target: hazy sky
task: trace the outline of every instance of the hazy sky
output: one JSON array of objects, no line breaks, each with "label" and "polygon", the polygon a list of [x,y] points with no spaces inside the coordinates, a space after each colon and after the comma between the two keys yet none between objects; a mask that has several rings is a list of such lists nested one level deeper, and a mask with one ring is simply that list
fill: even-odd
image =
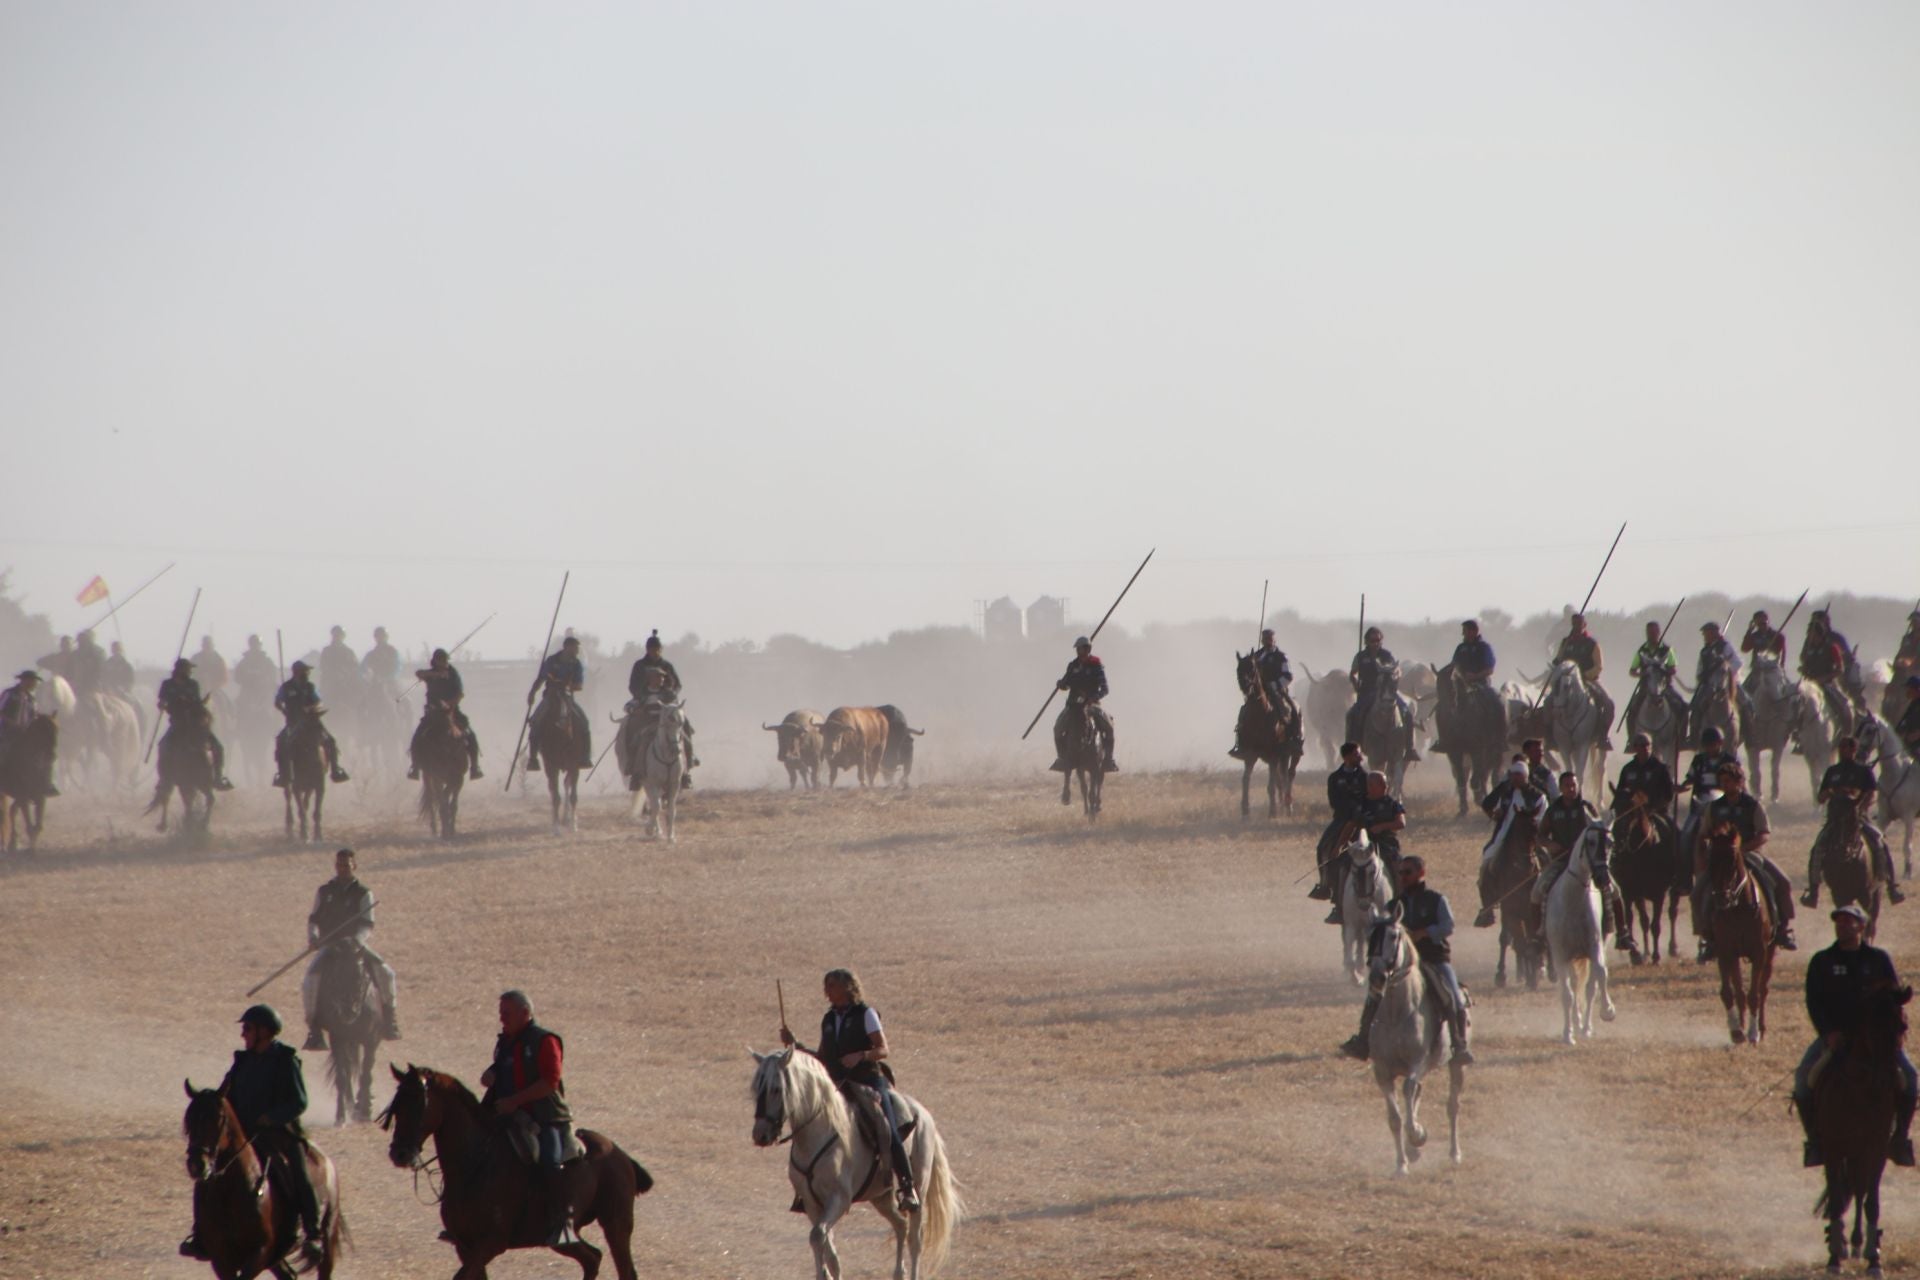
[{"label": "hazy sky", "polygon": [[0,417],[8,458],[0,563],[62,629],[88,618],[72,595],[95,572],[122,592],[171,559],[181,565],[123,618],[136,653],[168,656],[194,585],[207,588],[200,623],[231,650],[249,629],[317,644],[329,623],[443,643],[498,609],[478,647],[503,657],[539,643],[562,568],[575,571],[564,622],[610,637],[802,633],[837,644],[972,616],[976,598],[1056,592],[1096,616],[1149,545],[1161,548],[1121,621],[1252,614],[1265,576],[1277,607],[1413,618],[1499,605],[1519,614],[1578,599],[1620,519],[1632,523],[1598,603],[1616,608],[1693,589],[1920,593],[1920,523],[1907,470],[1920,403],[1920,7],[1912,4],[750,4],[69,4],[2,1],[0,23]]}]

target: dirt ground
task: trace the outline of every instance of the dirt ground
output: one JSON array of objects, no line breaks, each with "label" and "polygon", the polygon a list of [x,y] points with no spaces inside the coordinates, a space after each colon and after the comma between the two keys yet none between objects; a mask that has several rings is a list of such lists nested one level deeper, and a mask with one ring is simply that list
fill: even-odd
[{"label": "dirt ground", "polygon": [[[966,1277],[1673,1276],[1803,1273],[1823,1259],[1814,1173],[1801,1171],[1784,1079],[1809,1037],[1799,975],[1829,926],[1803,917],[1804,951],[1784,956],[1762,1048],[1729,1050],[1714,977],[1690,962],[1615,971],[1619,1017],[1586,1046],[1563,1048],[1557,995],[1493,989],[1494,936],[1466,928],[1482,822],[1454,822],[1450,799],[1417,795],[1407,839],[1463,918],[1456,962],[1476,994],[1479,1065],[1469,1072],[1459,1170],[1435,1153],[1397,1180],[1381,1102],[1367,1071],[1333,1049],[1353,1029],[1360,997],[1338,970],[1338,940],[1296,878],[1311,865],[1323,774],[1304,771],[1300,818],[1242,824],[1227,774],[1117,775],[1095,829],[1045,781],[824,795],[697,790],[688,797],[677,847],[642,844],[612,792],[589,797],[577,836],[550,835],[543,796],[501,795],[492,779],[469,792],[460,840],[429,840],[405,784],[352,785],[336,795],[326,844],[283,843],[274,796],[238,793],[201,843],[156,837],[134,801],[56,800],[43,850],[0,874],[0,971],[6,975],[0,1081],[0,1277],[205,1275],[173,1252],[189,1221],[180,1080],[215,1083],[229,1061],[247,988],[300,949],[307,908],[338,844],[352,844],[380,904],[374,943],[401,973],[404,1035],[389,1056],[476,1079],[490,1053],[498,991],[523,986],[568,1045],[567,1085],[577,1118],[627,1146],[659,1183],[639,1204],[635,1249],[643,1276],[754,1277],[812,1274],[804,1221],[788,1213],[785,1153],[752,1147],[748,1048],[775,1045],[774,978],[784,978],[794,1026],[811,1040],[822,970],[852,965],[885,1018],[901,1082],[937,1115],[969,1208],[947,1274]],[[374,1127],[331,1130],[332,1095],[310,1060],[314,1132],[340,1166],[354,1245],[344,1276],[449,1276],[454,1256]],[[840,1236],[849,1276],[887,1275],[892,1250],[879,1216],[861,1209]],[[1813,828],[1803,780],[1775,812],[1776,845],[1798,881]],[[1884,1214],[1895,1266],[1911,1264],[1916,1180],[1890,1174]],[[496,1277],[572,1276],[573,1265],[547,1253],[518,1253],[494,1266]],[[1894,910],[1880,938],[1903,961],[1915,937],[1909,910]],[[297,1022],[297,970],[266,993]],[[1429,1091],[1426,1122],[1444,1129],[1443,1083]]]}]

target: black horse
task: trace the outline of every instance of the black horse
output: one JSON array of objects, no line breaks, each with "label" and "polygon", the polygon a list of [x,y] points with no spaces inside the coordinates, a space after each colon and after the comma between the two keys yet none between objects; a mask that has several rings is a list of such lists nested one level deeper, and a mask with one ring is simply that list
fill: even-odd
[{"label": "black horse", "polygon": [[1236,654],[1236,678],[1243,697],[1237,720],[1237,757],[1243,766],[1240,812],[1243,819],[1250,817],[1250,787],[1253,770],[1259,762],[1268,765],[1268,817],[1275,818],[1282,809],[1290,815],[1293,811],[1293,784],[1304,749],[1303,719],[1295,702],[1283,695],[1278,705],[1270,705],[1255,672],[1253,650],[1244,655]]},{"label": "black horse", "polygon": [[385,1013],[363,949],[351,938],[331,943],[321,954],[315,1025],[326,1035],[329,1051],[329,1077],[336,1094],[336,1126],[347,1124],[348,1116],[365,1123],[372,1117],[372,1075]]},{"label": "black horse", "polygon": [[1460,816],[1468,814],[1468,786],[1475,803],[1484,800],[1507,749],[1507,711],[1496,691],[1472,684],[1456,676],[1452,663],[1434,669],[1438,678],[1436,716],[1440,750],[1448,757],[1454,777]]}]

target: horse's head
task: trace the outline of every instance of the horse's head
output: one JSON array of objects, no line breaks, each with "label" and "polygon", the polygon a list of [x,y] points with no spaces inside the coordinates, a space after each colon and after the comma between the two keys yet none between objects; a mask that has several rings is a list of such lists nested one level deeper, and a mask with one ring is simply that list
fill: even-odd
[{"label": "horse's head", "polygon": [[1605,890],[1610,882],[1611,869],[1610,865],[1613,837],[1610,826],[1602,819],[1597,818],[1590,820],[1581,838],[1580,851],[1582,855],[1576,862],[1585,866],[1594,884]]},{"label": "horse's head", "polygon": [[390,1160],[398,1167],[407,1168],[416,1164],[427,1141],[438,1132],[447,1115],[446,1083],[429,1069],[410,1065],[404,1073],[390,1064],[390,1069],[398,1085],[394,1097],[379,1118],[379,1127],[392,1133],[389,1149]]},{"label": "horse's head", "polygon": [[1360,870],[1371,865],[1376,861],[1377,849],[1366,830],[1357,823],[1349,823],[1342,833],[1343,850],[1353,869]]},{"label": "horse's head", "polygon": [[1889,1052],[1898,1048],[1904,1038],[1908,1025],[1905,1011],[1914,994],[1911,986],[1881,988],[1873,993],[1869,1001],[1865,1029],[1878,1042],[1878,1046]]},{"label": "horse's head", "polygon": [[1729,822],[1707,832],[1709,880],[1723,901],[1730,901],[1737,896],[1747,880],[1747,868],[1739,847],[1740,837],[1738,829]]},{"label": "horse's head", "polygon": [[767,1054],[753,1053],[757,1064],[751,1087],[755,1102],[755,1115],[751,1136],[755,1145],[764,1148],[775,1144],[787,1122],[787,1068],[792,1062],[795,1050],[788,1048],[780,1052]]},{"label": "horse's head", "polygon": [[1403,905],[1396,900],[1385,916],[1375,920],[1369,943],[1369,968],[1368,987],[1370,996],[1382,996],[1390,985],[1406,977],[1414,963],[1414,950],[1403,925]]},{"label": "horse's head", "polygon": [[186,1168],[191,1179],[198,1182],[211,1178],[226,1163],[222,1155],[243,1145],[239,1122],[223,1091],[215,1089],[196,1090],[189,1079],[183,1082],[189,1103],[183,1118],[183,1131],[187,1141]]}]

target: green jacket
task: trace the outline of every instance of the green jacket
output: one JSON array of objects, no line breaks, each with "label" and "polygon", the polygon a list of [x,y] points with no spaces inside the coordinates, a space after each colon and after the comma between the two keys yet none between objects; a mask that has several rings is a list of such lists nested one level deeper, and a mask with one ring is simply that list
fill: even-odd
[{"label": "green jacket", "polygon": [[1656,644],[1649,642],[1641,644],[1635,653],[1630,666],[1629,674],[1636,676],[1640,674],[1644,666],[1648,664],[1671,673],[1677,669],[1677,664],[1670,646],[1664,642]]},{"label": "green jacket", "polygon": [[299,1134],[300,1118],[309,1105],[300,1059],[291,1045],[276,1041],[260,1054],[244,1049],[235,1052],[234,1061],[221,1086],[250,1137],[270,1128]]}]

